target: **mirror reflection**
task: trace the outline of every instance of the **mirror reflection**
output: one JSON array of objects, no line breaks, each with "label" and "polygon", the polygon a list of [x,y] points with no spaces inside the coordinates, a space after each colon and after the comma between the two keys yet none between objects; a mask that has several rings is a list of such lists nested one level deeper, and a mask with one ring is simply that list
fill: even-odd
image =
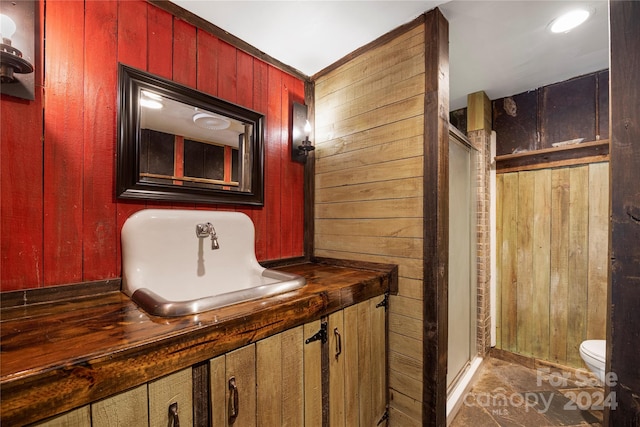
[{"label": "mirror reflection", "polygon": [[264,115],[163,78],[120,64],[119,69],[118,151],[116,193],[119,198],[207,203],[224,203],[263,205],[263,129]]},{"label": "mirror reflection", "polygon": [[250,191],[251,175],[251,157],[248,147],[253,137],[253,125],[168,98],[150,90],[140,90],[140,126],[141,130],[140,165],[140,177],[143,181],[195,187],[212,188],[245,192]]}]

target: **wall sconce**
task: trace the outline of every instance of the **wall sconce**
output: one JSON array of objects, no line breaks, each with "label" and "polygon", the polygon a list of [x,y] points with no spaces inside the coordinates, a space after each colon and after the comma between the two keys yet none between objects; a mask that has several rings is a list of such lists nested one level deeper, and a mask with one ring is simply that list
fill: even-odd
[{"label": "wall sconce", "polygon": [[22,52],[18,49],[12,46],[12,38],[16,31],[17,27],[14,21],[6,15],[0,13],[0,32],[2,36],[2,42],[0,45],[1,52],[0,73],[0,82],[4,84],[17,82],[14,73],[27,74],[34,71],[33,65],[23,58]]},{"label": "wall sconce", "polygon": [[36,1],[16,1],[0,0],[0,32],[1,36],[0,45],[0,93],[28,100],[35,100],[35,78],[34,67],[36,26],[35,9]]},{"label": "wall sconce", "polygon": [[315,149],[309,138],[311,130],[311,126],[308,120],[308,113],[307,106],[305,105],[293,102],[293,122],[292,129],[291,152],[292,160],[301,163],[305,163],[309,152]]}]

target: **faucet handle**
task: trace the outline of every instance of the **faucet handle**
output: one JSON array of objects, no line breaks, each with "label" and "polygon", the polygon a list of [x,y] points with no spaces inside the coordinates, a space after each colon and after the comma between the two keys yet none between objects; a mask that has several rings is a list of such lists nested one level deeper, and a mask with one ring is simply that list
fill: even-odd
[{"label": "faucet handle", "polygon": [[196,233],[197,237],[201,238],[203,237],[207,237],[212,234],[211,229],[212,231],[213,227],[211,223],[207,222],[208,223],[201,223],[196,225]]}]

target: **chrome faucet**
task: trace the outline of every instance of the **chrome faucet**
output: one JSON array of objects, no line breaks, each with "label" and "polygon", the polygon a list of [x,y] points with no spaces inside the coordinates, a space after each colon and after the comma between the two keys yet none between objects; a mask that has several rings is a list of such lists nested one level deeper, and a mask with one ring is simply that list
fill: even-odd
[{"label": "chrome faucet", "polygon": [[212,251],[220,248],[218,241],[217,236],[215,229],[211,223],[207,222],[207,223],[196,224],[196,234],[198,238],[202,238],[206,237],[211,236],[212,242]]}]

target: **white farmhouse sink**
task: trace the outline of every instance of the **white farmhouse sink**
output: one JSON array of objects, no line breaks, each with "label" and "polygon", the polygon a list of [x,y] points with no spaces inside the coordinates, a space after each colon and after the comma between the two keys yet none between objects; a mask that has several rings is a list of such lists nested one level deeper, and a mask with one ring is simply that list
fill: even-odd
[{"label": "white farmhouse sink", "polygon": [[[137,212],[126,220],[122,230],[123,291],[148,313],[161,316],[178,316],[197,313],[232,304],[287,292],[304,286],[306,281],[303,277],[264,268],[256,261],[254,245],[254,226],[249,217],[242,213],[198,210],[170,210],[148,209]],[[212,249],[212,236],[198,237],[196,231],[197,224],[208,224],[213,226],[219,248]]]}]

